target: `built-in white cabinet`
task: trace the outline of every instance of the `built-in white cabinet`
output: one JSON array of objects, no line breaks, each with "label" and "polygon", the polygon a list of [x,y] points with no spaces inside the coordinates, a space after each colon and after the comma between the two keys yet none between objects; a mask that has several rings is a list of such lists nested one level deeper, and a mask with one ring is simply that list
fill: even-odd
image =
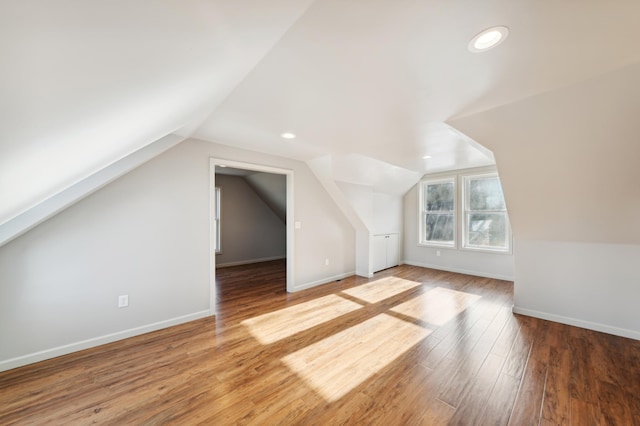
[{"label": "built-in white cabinet", "polygon": [[399,241],[398,234],[382,234],[382,235],[373,235],[373,272],[375,272],[398,265],[399,263]]}]

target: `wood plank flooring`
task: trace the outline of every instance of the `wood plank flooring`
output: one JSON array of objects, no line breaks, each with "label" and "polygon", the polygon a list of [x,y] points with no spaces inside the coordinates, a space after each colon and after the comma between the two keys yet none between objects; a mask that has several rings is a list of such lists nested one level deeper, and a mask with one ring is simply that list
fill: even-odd
[{"label": "wood plank flooring", "polygon": [[0,425],[78,424],[149,425],[163,424],[348,425],[640,425],[640,342],[511,314],[513,283],[408,266],[389,269],[368,280],[354,277],[294,294],[285,293],[284,261],[218,269],[218,303],[216,316],[1,373],[0,374]]}]

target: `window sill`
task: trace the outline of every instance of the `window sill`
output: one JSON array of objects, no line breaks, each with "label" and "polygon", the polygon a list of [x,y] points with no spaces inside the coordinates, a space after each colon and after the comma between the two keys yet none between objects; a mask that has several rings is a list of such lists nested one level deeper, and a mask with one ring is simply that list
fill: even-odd
[{"label": "window sill", "polygon": [[418,246],[445,249],[449,249],[456,250],[457,246],[456,245],[432,243],[420,242],[419,241]]},{"label": "window sill", "polygon": [[510,255],[514,254],[510,246],[510,248],[505,250],[503,249],[499,249],[468,247],[464,247],[465,246],[461,247],[461,250],[471,252],[488,253],[493,254]]}]

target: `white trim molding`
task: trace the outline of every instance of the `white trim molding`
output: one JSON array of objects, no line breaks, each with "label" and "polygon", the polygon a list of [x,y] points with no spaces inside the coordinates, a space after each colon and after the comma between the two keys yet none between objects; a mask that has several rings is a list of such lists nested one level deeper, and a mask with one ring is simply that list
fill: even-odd
[{"label": "white trim molding", "polygon": [[450,267],[439,265],[405,260],[401,263],[404,264],[426,268],[440,270],[444,271],[476,276],[481,277],[490,278],[508,281],[514,281],[514,277],[499,274],[495,274],[479,271],[469,270],[460,268]]},{"label": "white trim molding", "polygon": [[140,149],[66,188],[0,225],[0,247],[28,231],[67,208],[85,198],[118,178],[171,148],[183,141],[184,137],[173,134],[170,134]]},{"label": "white trim molding", "polygon": [[60,356],[102,345],[139,335],[181,324],[199,319],[212,315],[209,310],[206,310],[161,321],[130,329],[108,334],[53,348],[5,360],[0,360],[0,371],[4,371]]},{"label": "white trim molding", "polygon": [[223,268],[227,267],[245,265],[271,261],[275,260],[286,259],[286,254],[281,256],[266,257],[264,258],[252,259],[223,263],[217,263],[215,268]]},{"label": "white trim molding", "polygon": [[355,271],[349,271],[351,272],[344,273],[314,281],[295,286],[293,290],[294,292],[303,290],[332,282],[343,279],[355,275]]},{"label": "white trim molding", "polygon": [[210,225],[210,310],[213,316],[215,309],[215,296],[216,292],[215,283],[216,266],[215,249],[215,234],[211,219],[212,217],[214,205],[212,194],[215,187],[215,171],[216,165],[222,165],[234,168],[285,175],[286,177],[286,245],[286,288],[289,293],[295,291],[294,287],[295,279],[294,257],[295,253],[294,246],[295,239],[294,234],[294,170],[226,159],[210,157]]},{"label": "white trim molding", "polygon": [[614,335],[637,340],[640,340],[640,331],[633,330],[610,326],[605,324],[597,323],[559,315],[518,307],[514,305],[512,309],[513,313],[532,317],[582,328]]}]

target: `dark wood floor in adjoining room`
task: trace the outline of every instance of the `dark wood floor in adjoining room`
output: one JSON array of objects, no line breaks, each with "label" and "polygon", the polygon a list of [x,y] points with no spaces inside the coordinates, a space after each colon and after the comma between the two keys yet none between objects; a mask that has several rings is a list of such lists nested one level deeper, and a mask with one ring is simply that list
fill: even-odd
[{"label": "dark wood floor in adjoining room", "polygon": [[218,316],[201,320],[1,373],[0,378],[0,424],[104,424],[125,425],[152,424],[361,425],[512,424],[577,425],[600,424],[623,425],[640,424],[640,342],[511,314],[513,283],[403,265],[377,274],[371,280],[355,277],[293,294],[285,293],[283,261],[218,270]]}]

